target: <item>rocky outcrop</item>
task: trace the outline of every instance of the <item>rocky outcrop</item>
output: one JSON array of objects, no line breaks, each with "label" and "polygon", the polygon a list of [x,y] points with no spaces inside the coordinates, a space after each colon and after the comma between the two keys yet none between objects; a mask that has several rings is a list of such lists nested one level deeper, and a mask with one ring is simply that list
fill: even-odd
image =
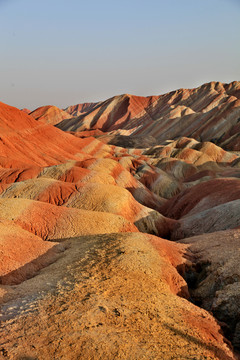
[{"label": "rocky outcrop", "polygon": [[[10,221],[1,219],[0,224],[1,233],[0,238],[0,285],[12,285],[20,283],[29,278],[31,278],[37,274],[39,270],[54,262],[64,250],[64,246],[58,243],[44,241],[40,237],[33,234],[28,231],[24,230],[19,226]],[[0,294],[4,291],[4,287],[1,287]]]},{"label": "rocky outcrop", "polygon": [[82,235],[120,232],[137,231],[137,229],[133,224],[122,217],[113,214],[94,211],[89,211],[71,208],[56,206],[38,201],[23,199],[0,199],[0,206],[1,218],[11,221],[26,230],[40,237],[45,240],[59,240]]},{"label": "rocky outcrop", "polygon": [[24,108],[20,110],[22,111],[29,115],[31,112],[32,111],[26,108]]},{"label": "rocky outcrop", "polygon": [[82,114],[87,113],[90,111],[91,111],[99,104],[97,103],[82,103],[84,104],[80,104],[69,106],[63,110],[72,116],[70,117],[76,117]]},{"label": "rocky outcrop", "polygon": [[240,298],[240,280],[239,257],[240,235],[240,230],[228,230],[211,234],[207,234],[186,239],[179,242],[189,245],[189,255],[195,263],[194,268],[189,268],[186,274],[186,278],[191,280],[191,295],[197,303],[209,311],[213,313],[222,324],[225,333],[236,348],[240,349],[240,335],[239,331],[240,323],[240,311],[239,306]]},{"label": "rocky outcrop", "polygon": [[[229,84],[225,84],[218,82],[211,82],[194,89],[180,89],[163,95],[144,97],[126,94],[114,97],[102,102],[97,103],[87,107],[87,113],[71,112],[78,117],[70,120],[64,120],[56,126],[65,131],[80,131],[92,129],[99,129],[105,132],[110,132],[117,135],[130,135],[146,137],[151,136],[161,143],[168,139],[175,139],[179,137],[185,136],[194,138],[200,141],[211,141],[230,150],[238,150],[239,146],[239,139],[238,135],[239,131],[240,107],[240,83],[236,81]],[[80,104],[80,109],[85,106]]]},{"label": "rocky outcrop", "polygon": [[175,219],[179,219],[183,217],[190,216],[201,212],[207,210],[211,209],[219,205],[240,199],[240,182],[238,178],[218,178],[216,179],[212,179],[193,186],[183,191],[178,195],[174,197],[166,203],[164,205],[161,210],[165,215]]},{"label": "rocky outcrop", "polygon": [[[161,96],[148,97],[118,96],[103,102],[73,106],[63,110],[50,106],[39,108],[29,116],[23,111],[0,103],[0,317],[0,358],[15,359],[31,358],[36,359],[133,359],[238,359],[225,335],[239,350],[239,278],[238,253],[240,189],[240,166],[237,136],[239,129],[236,120],[239,104],[239,82],[229,84],[211,83],[192,90],[180,90]],[[222,140],[228,149],[235,151],[226,151],[218,145]],[[57,126],[52,126],[65,117]]]},{"label": "rocky outcrop", "polygon": [[[176,295],[187,296],[186,283],[173,266],[184,266],[185,261],[182,256],[184,249],[182,245],[172,243],[165,240],[140,234],[130,233],[82,237],[70,240],[65,243],[67,247],[61,258],[40,272],[38,276],[23,283],[5,295],[8,302],[3,309],[2,318],[8,318],[4,328],[0,328],[0,340],[5,342],[0,350],[11,359],[22,357],[38,358],[39,360],[57,358],[86,359],[113,358],[161,358],[168,360],[175,358],[215,359],[228,360],[234,359],[233,353],[225,342],[219,326],[212,316],[206,311],[195,306],[185,299]],[[17,314],[18,322],[11,321]]]},{"label": "rocky outcrop", "polygon": [[31,112],[28,114],[31,116],[35,119],[44,123],[55,125],[62,121],[62,120],[71,118],[71,115],[63,110],[60,109],[55,106],[50,105],[48,106],[42,106]]}]

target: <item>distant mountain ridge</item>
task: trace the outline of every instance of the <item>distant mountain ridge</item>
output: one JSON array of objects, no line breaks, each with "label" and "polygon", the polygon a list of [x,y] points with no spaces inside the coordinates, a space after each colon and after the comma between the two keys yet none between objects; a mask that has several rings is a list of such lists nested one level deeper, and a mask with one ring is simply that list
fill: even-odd
[{"label": "distant mountain ridge", "polygon": [[63,110],[68,113],[73,117],[78,116],[80,115],[88,112],[95,108],[100,102],[96,102],[98,103],[86,103],[69,106]]},{"label": "distant mountain ridge", "polygon": [[201,141],[211,141],[229,150],[240,150],[240,140],[238,135],[240,131],[240,81],[235,81],[228,84],[217,82],[206,83],[199,87],[192,89],[180,89],[163,95],[144,97],[126,94],[116,96],[101,102],[80,104],[66,108],[65,112],[69,113],[73,117],[70,119],[64,119],[55,126],[65,131],[77,132],[96,129],[116,135],[147,136],[152,136],[160,143],[168,139],[176,139],[182,136],[191,137]]},{"label": "distant mountain ridge", "polygon": [[40,107],[29,113],[27,113],[37,120],[42,121],[42,122],[54,125],[60,122],[65,119],[67,119],[71,117],[68,113],[63,110],[58,108],[58,107],[51,105],[47,105],[49,106],[44,106]]}]

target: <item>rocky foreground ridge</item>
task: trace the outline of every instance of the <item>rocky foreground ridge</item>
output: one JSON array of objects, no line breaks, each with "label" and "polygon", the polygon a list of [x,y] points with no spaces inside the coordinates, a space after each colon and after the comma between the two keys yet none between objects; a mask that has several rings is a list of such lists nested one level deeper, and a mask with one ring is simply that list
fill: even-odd
[{"label": "rocky foreground ridge", "polygon": [[64,110],[51,106],[21,111],[0,102],[0,318],[0,359],[198,359],[238,359],[240,347],[240,274],[239,258],[240,238],[240,128],[240,82],[228,84],[211,83],[192,90],[180,90],[164,95],[145,98],[127,95],[118,96],[102,102],[74,105]]}]

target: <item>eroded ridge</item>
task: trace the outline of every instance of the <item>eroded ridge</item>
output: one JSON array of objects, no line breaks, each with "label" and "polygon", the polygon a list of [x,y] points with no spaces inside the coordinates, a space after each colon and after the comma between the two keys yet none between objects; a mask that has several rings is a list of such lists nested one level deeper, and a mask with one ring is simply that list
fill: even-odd
[{"label": "eroded ridge", "polygon": [[239,285],[240,171],[238,118],[239,114],[239,82],[229,84],[211,83],[192,90],[180,90],[161,96],[144,98],[124,95],[103,102],[80,104],[62,110],[52,106],[39,108],[32,112],[26,109],[21,111],[0,102],[1,151],[0,156],[0,299],[1,308],[0,358],[7,359],[160,359],[236,359],[240,344]]}]

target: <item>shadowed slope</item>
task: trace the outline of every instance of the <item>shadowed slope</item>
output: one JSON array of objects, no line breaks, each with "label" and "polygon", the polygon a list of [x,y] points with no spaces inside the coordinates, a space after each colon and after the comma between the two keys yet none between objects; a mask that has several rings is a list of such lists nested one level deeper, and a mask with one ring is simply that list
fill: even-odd
[{"label": "shadowed slope", "polygon": [[63,207],[53,205],[38,201],[23,199],[0,199],[0,208],[1,218],[13,221],[24,229],[25,229],[39,236],[43,239],[62,239],[77,236],[89,234],[109,233],[113,232],[138,231],[134,225],[122,217],[108,213],[103,213]]},{"label": "shadowed slope", "polygon": [[200,234],[216,232],[217,231],[236,228],[240,226],[239,207],[240,209],[240,199],[236,199],[238,200],[231,201],[191,215],[184,217],[179,221],[178,226],[172,234],[172,240],[181,239],[192,236]]},{"label": "shadowed slope", "polygon": [[125,189],[115,185],[96,183],[92,182],[88,183],[80,182],[73,184],[42,177],[40,178],[27,180],[8,185],[0,195],[1,199],[14,199],[18,198],[25,199],[36,200],[59,206],[63,205],[69,208],[88,210],[96,212],[110,213],[122,216],[127,220],[135,224],[140,231],[158,235],[169,239],[171,231],[177,222],[166,218],[157,212],[138,203],[133,197],[130,192]]},{"label": "shadowed slope", "polygon": [[68,120],[64,120],[57,125],[60,129],[67,131],[79,131],[97,129],[123,135],[130,135],[153,136],[159,143],[169,139],[174,139],[181,136],[188,136],[203,141],[211,141],[225,145],[226,149],[237,150],[239,143],[237,135],[238,131],[238,124],[240,116],[240,83],[236,81],[229,84],[224,84],[217,82],[208,83],[194,89],[181,89],[159,96],[141,97],[127,94],[114,97],[105,101],[96,104],[93,108],[89,108],[87,112],[74,119]]},{"label": "shadowed slope", "polygon": [[[165,359],[225,360],[235,359],[221,332],[220,327],[209,313],[195,306],[189,300],[189,292],[184,277],[196,279],[196,272],[200,272],[199,282],[204,276],[204,262],[212,261],[213,266],[208,280],[200,285],[199,300],[204,305],[208,297],[216,306],[216,312],[227,314],[224,303],[225,294],[231,311],[238,302],[238,291],[237,246],[220,236],[215,231],[239,227],[240,175],[239,154],[225,151],[214,143],[181,136],[184,131],[200,137],[198,130],[207,136],[215,132],[218,137],[222,131],[233,139],[238,128],[235,123],[239,97],[239,83],[224,84],[211,83],[192,90],[181,90],[158,97],[138,97],[124,95],[94,104],[85,104],[67,109],[71,118],[60,123],[68,124],[72,133],[65,132],[41,121],[53,122],[65,111],[47,107],[36,110],[44,117],[39,121],[14,108],[0,103],[0,231],[0,257],[1,297],[0,354],[11,360],[29,358],[41,360],[64,359]],[[171,242],[142,232],[146,232],[174,240],[198,234],[215,232],[199,236],[199,246]],[[239,320],[232,326],[234,346],[239,346]],[[227,243],[234,249],[228,252]],[[218,258],[217,249],[222,251]],[[78,117],[71,116],[80,113]]]},{"label": "shadowed slope", "polygon": [[[182,246],[142,234],[110,234],[108,235],[72,239],[67,242],[68,248],[61,259],[40,272],[39,276],[24,283],[4,296],[9,302],[4,309],[9,318],[18,313],[18,321],[9,321],[4,328],[0,328],[0,339],[4,339],[4,351],[10,359],[29,357],[45,360],[56,358],[87,359],[144,359],[195,359],[230,360],[235,358],[221,335],[219,326],[207,311],[198,308],[186,300],[176,296],[176,293],[184,294],[185,283],[173,266],[185,266],[181,254],[184,249]],[[17,305],[11,308],[16,296],[19,300]],[[59,328],[64,335],[59,338]],[[28,308],[32,308],[33,313],[28,313]],[[46,281],[51,273],[51,281]]]},{"label": "shadowed slope", "polygon": [[70,158],[78,160],[89,157],[80,150],[90,141],[79,139],[73,136],[62,132],[52,126],[38,122],[32,117],[17,109],[2,103],[0,103],[0,127],[1,131],[0,152],[1,152],[0,163],[5,167],[14,167],[19,164],[46,166],[51,164],[58,163]]},{"label": "shadowed slope", "polygon": [[86,103],[69,106],[68,107],[63,110],[72,116],[70,117],[75,117],[88,112],[95,108],[98,104],[98,102],[96,103]]},{"label": "shadowed slope", "polygon": [[60,109],[55,106],[50,105],[48,106],[44,106],[40,107],[33,111],[29,113],[33,118],[44,123],[46,123],[54,125],[60,122],[65,119],[71,118],[71,115],[63,110]]},{"label": "shadowed slope", "polygon": [[225,323],[224,328],[226,334],[231,340],[236,348],[240,349],[240,310],[239,306],[240,298],[240,275],[239,260],[240,230],[228,230],[210,234],[206,234],[182,240],[181,243],[188,244],[189,252],[194,259],[195,265],[188,273],[192,279],[195,279],[195,283],[192,282],[191,296],[207,310],[213,312],[217,319]]},{"label": "shadowed slope", "polygon": [[53,242],[45,242],[39,236],[34,235],[18,226],[11,221],[3,220],[1,218],[0,223],[0,284],[17,284],[33,276],[42,268],[55,261],[64,248],[63,246]]},{"label": "shadowed slope", "polygon": [[170,217],[177,219],[187,215],[191,215],[214,207],[234,200],[240,199],[240,180],[227,178],[228,179],[215,179],[203,182],[192,187],[182,192],[178,195],[174,197],[170,200],[162,207],[161,212]]}]

